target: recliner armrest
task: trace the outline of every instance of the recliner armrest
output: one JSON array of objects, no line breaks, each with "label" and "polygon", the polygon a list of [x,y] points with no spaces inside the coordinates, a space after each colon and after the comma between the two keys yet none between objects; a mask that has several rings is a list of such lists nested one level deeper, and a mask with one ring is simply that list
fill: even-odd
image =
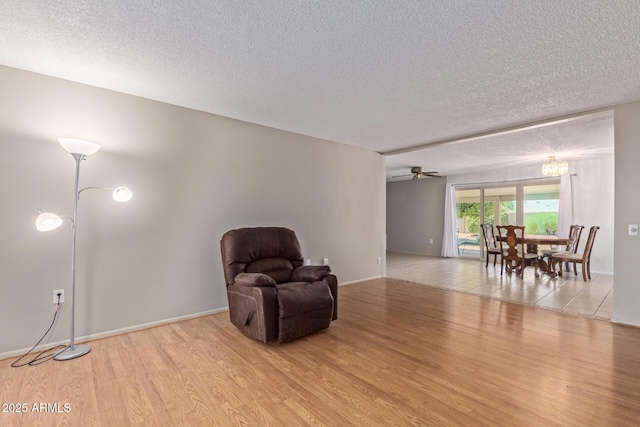
[{"label": "recliner armrest", "polygon": [[251,287],[260,287],[264,286],[275,287],[277,284],[275,280],[269,276],[261,273],[240,273],[236,275],[234,281],[236,285]]},{"label": "recliner armrest", "polygon": [[313,282],[322,280],[323,278],[331,273],[330,267],[326,265],[320,266],[302,266],[295,269],[292,274],[292,282]]}]

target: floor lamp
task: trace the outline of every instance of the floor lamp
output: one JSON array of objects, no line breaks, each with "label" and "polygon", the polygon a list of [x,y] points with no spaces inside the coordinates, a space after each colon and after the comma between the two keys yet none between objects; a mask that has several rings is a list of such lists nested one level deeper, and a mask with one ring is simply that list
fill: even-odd
[{"label": "floor lamp", "polygon": [[97,187],[88,187],[79,190],[79,179],[80,163],[88,156],[94,154],[100,149],[100,145],[90,142],[67,138],[60,138],[59,141],[62,147],[72,155],[76,162],[75,175],[74,202],[73,217],[59,216],[55,214],[41,210],[36,220],[36,228],[40,231],[50,231],[59,227],[62,223],[64,218],[71,219],[72,233],[71,274],[71,308],[70,331],[70,344],[68,348],[57,353],[54,357],[55,360],[67,360],[76,358],[87,354],[90,350],[89,345],[75,345],[74,327],[75,315],[75,275],[76,253],[76,231],[78,203],[80,193],[85,190],[97,188],[113,190],[113,198],[119,202],[125,202],[131,199],[132,193],[128,188],[124,187],[111,188]]}]

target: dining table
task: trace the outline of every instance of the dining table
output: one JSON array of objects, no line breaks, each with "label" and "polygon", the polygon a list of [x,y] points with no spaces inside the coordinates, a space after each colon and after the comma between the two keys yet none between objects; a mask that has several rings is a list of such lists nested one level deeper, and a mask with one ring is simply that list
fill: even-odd
[{"label": "dining table", "polygon": [[[567,245],[570,241],[569,237],[562,237],[554,235],[544,235],[526,234],[521,238],[516,239],[519,244],[522,240],[526,246],[526,253],[533,253],[538,255],[538,267],[544,272],[554,277],[557,275],[543,257],[538,254],[538,245],[552,245],[558,246]],[[501,239],[500,236],[496,236],[496,239],[506,241],[506,236]]]}]

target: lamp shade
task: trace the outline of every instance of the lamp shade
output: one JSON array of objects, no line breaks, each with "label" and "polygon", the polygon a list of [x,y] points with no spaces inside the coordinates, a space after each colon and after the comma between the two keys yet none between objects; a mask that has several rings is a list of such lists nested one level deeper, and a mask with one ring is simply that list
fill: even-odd
[{"label": "lamp shade", "polygon": [[63,222],[62,218],[55,214],[47,212],[41,210],[39,214],[36,219],[36,227],[38,231],[50,231],[55,229],[59,227]]},{"label": "lamp shade", "polygon": [[131,190],[126,187],[121,186],[116,188],[115,188],[112,194],[114,200],[118,202],[125,202],[129,201],[132,197],[132,193]]},{"label": "lamp shade", "polygon": [[59,138],[59,142],[64,149],[70,153],[74,154],[89,155],[95,154],[100,148],[100,145],[95,143],[86,141],[68,138]]}]

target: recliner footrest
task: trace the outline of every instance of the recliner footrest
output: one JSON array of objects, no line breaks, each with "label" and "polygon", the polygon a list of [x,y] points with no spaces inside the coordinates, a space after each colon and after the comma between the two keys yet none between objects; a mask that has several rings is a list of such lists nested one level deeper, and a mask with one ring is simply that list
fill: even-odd
[{"label": "recliner footrest", "polygon": [[295,339],[324,328],[329,327],[333,314],[334,301],[327,283],[320,281],[312,283],[296,282],[277,285],[277,294],[279,309],[279,329],[278,342],[283,342]]}]

